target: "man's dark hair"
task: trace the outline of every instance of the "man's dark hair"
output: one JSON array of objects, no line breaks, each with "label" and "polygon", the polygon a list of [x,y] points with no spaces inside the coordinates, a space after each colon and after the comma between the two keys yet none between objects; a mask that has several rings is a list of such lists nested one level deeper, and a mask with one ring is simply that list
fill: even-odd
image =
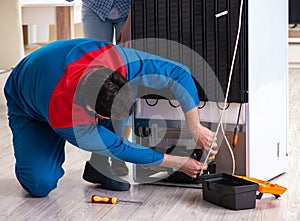
[{"label": "man's dark hair", "polygon": [[134,99],[132,90],[127,80],[118,72],[102,66],[92,71],[85,76],[81,82],[81,91],[86,104],[93,108],[96,112],[102,116],[112,118],[117,117],[115,118],[125,117],[131,114],[134,110]]}]

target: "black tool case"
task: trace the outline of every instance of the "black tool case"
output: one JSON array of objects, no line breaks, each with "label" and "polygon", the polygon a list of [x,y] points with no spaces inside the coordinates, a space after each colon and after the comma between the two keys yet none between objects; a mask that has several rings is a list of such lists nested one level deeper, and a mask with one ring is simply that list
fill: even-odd
[{"label": "black tool case", "polygon": [[203,199],[214,204],[230,209],[235,210],[251,209],[255,208],[256,204],[256,192],[258,188],[258,184],[249,181],[224,173],[218,174],[211,174],[199,176],[202,184],[203,194]]}]

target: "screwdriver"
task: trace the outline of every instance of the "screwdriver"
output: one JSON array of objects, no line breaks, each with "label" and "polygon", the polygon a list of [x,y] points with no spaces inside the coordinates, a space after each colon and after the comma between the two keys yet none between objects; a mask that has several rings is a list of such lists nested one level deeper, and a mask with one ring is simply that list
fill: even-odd
[{"label": "screwdriver", "polygon": [[241,102],[239,109],[237,120],[236,125],[234,129],[232,144],[232,147],[235,148],[237,146],[239,133],[240,132],[239,123],[240,116],[241,112],[242,104]]},{"label": "screwdriver", "polygon": [[232,143],[232,147],[235,148],[236,147],[238,142],[239,128],[237,125],[234,129],[233,138]]},{"label": "screwdriver", "polygon": [[141,204],[142,206],[143,202],[139,201],[132,201],[124,200],[120,200],[115,197],[110,197],[97,195],[93,195],[90,197],[90,201],[93,203],[101,203],[112,204],[116,204],[120,202],[126,203],[130,203]]}]

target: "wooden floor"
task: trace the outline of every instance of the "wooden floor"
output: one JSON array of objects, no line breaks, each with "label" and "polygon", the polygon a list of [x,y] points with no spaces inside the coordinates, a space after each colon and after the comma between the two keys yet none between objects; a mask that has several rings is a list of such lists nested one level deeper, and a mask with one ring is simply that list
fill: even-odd
[{"label": "wooden floor", "polygon": [[[0,75],[0,145],[0,220],[79,220],[162,220],[217,220],[232,221],[236,220],[271,221],[300,221],[300,163],[299,159],[300,153],[299,149],[300,143],[300,104],[300,69],[291,69],[289,79],[290,84],[289,129],[289,167],[288,172],[278,178],[274,182],[288,187],[288,191],[280,198],[276,199],[270,195],[264,195],[261,200],[257,200],[255,209],[240,211],[233,211],[216,206],[202,200],[202,191],[198,189],[145,185],[133,185],[130,191],[122,192],[114,192],[101,189],[87,183],[81,179],[84,164],[87,157],[78,149],[70,145],[66,146],[66,160],[64,166],[66,173],[59,183],[57,189],[51,192],[49,196],[44,198],[31,198],[21,188],[14,175],[14,160],[11,143],[11,134],[7,124],[5,100],[3,96],[3,86],[8,74]],[[114,205],[92,204],[87,201],[92,194],[115,196],[121,199],[144,201],[143,205],[120,204]]]}]

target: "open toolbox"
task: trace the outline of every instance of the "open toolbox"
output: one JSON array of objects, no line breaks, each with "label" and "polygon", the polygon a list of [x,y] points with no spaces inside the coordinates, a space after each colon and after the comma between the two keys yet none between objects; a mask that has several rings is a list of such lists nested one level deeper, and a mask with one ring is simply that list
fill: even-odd
[{"label": "open toolbox", "polygon": [[[217,174],[208,174],[200,176],[199,178],[202,184],[203,194],[203,199],[214,204],[230,209],[235,210],[251,209],[255,208],[256,204],[256,199],[260,199],[263,193],[268,193],[272,194],[277,198],[286,191],[286,188],[281,186],[257,179],[240,176],[234,176],[224,173]],[[255,192],[259,192],[258,196]]]},{"label": "open toolbox", "polygon": [[211,174],[203,175],[198,178],[202,181],[203,195],[203,199],[214,204],[230,209],[235,210],[250,209],[255,208],[256,204],[256,192],[258,189],[259,185],[256,183],[223,173],[219,174]]}]

